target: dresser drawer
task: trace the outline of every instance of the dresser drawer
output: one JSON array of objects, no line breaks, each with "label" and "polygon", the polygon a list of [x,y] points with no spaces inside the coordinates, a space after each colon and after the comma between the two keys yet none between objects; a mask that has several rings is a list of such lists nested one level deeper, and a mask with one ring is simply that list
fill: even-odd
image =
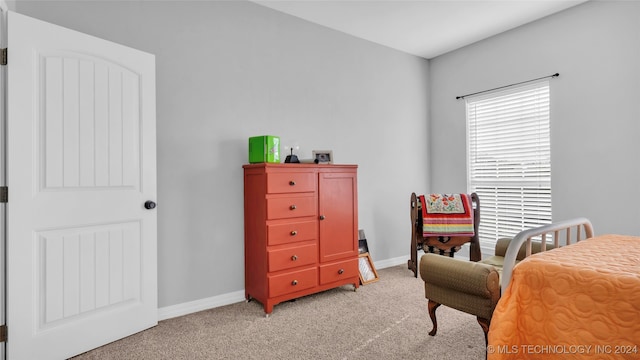
[{"label": "dresser drawer", "polygon": [[267,173],[267,193],[284,193],[307,192],[315,192],[316,186],[316,174],[312,172],[283,172],[279,173]]},{"label": "dresser drawer", "polygon": [[318,223],[315,221],[290,221],[284,224],[271,225],[267,225],[267,245],[271,246],[302,241],[317,239],[318,231]]},{"label": "dresser drawer", "polygon": [[269,276],[268,280],[269,288],[269,297],[274,297],[306,289],[312,288],[317,286],[317,268],[313,267],[308,269],[297,271],[275,276]]},{"label": "dresser drawer", "polygon": [[290,218],[310,216],[316,215],[317,207],[315,193],[307,193],[293,196],[281,196],[269,197],[266,199],[267,207],[267,220]]},{"label": "dresser drawer", "polygon": [[268,271],[273,272],[296,267],[315,264],[317,261],[318,253],[316,244],[312,244],[308,245],[300,246],[268,251]]},{"label": "dresser drawer", "polygon": [[358,266],[358,258],[343,261],[320,266],[320,285],[334,282],[339,281],[346,278],[357,277],[359,273]]}]

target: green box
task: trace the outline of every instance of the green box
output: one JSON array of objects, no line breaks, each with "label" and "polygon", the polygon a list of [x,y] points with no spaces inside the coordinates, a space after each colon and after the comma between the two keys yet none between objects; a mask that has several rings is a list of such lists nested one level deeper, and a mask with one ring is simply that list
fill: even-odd
[{"label": "green box", "polygon": [[280,163],[280,140],[278,136],[265,135],[261,136],[249,137],[249,163]]}]

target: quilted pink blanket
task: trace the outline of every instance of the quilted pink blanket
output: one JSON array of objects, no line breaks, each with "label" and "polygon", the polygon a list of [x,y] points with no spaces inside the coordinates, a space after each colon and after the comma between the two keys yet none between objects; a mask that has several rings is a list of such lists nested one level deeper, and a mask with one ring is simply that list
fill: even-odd
[{"label": "quilted pink blanket", "polygon": [[520,262],[514,269],[511,282],[499,301],[492,318],[488,337],[489,345],[487,349],[489,360],[512,359],[640,359],[640,237],[616,235],[603,235],[560,248],[533,255]]}]

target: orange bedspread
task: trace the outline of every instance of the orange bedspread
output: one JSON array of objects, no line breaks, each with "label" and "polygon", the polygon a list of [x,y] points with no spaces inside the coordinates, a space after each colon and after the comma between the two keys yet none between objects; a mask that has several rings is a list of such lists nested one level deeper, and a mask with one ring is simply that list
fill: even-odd
[{"label": "orange bedspread", "polygon": [[489,360],[511,359],[640,359],[640,237],[613,235],[604,235],[581,241],[576,244],[533,255],[520,262],[514,269],[511,282],[498,303],[492,318],[488,339],[489,345],[487,349]]}]

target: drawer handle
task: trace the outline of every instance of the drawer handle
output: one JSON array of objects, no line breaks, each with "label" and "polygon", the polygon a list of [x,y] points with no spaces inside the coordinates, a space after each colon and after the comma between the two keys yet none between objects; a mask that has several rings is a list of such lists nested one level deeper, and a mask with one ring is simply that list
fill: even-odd
[{"label": "drawer handle", "polygon": [[344,273],[344,269],[339,269],[338,271],[338,275],[339,273],[340,275]]},{"label": "drawer handle", "polygon": [[296,261],[298,259],[297,255],[293,255],[291,258],[292,261]]},{"label": "drawer handle", "polygon": [[291,237],[292,236],[296,236],[297,235],[297,231],[295,230],[294,230],[290,232]]},{"label": "drawer handle", "polygon": [[294,204],[290,206],[290,210],[294,210],[298,207]]},{"label": "drawer handle", "polygon": [[291,282],[292,286],[296,286],[298,283],[298,281],[296,280],[294,280]]},{"label": "drawer handle", "polygon": [[292,180],[290,181],[289,182],[290,187],[291,186],[295,186],[296,184],[296,182]]},{"label": "drawer handle", "polygon": [[324,215],[320,215],[319,219],[321,220],[325,220],[325,216]]}]

